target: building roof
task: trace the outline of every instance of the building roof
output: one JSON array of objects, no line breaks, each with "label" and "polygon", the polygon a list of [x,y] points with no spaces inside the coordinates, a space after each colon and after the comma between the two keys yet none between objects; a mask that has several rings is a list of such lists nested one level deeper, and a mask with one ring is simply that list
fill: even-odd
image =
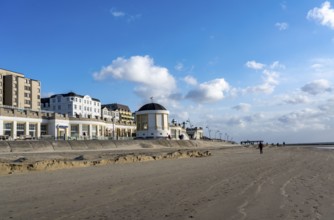
[{"label": "building roof", "polygon": [[[52,98],[53,98],[59,95],[63,96],[64,97],[75,97],[84,98],[84,97],[83,95],[79,95],[79,94],[72,92],[68,92],[70,93],[60,94],[56,94],[49,97]],[[95,98],[92,98],[92,100],[100,102],[100,100]]]},{"label": "building roof", "polygon": [[142,111],[153,110],[166,110],[166,108],[161,105],[157,103],[150,103],[146,104],[139,109],[138,111]]},{"label": "building roof", "polygon": [[50,103],[50,98],[41,98],[41,103]]},{"label": "building roof", "polygon": [[1,68],[0,67],[0,72],[7,74],[12,74],[19,75],[23,77],[24,77],[24,74],[17,72],[16,72],[9,70]]},{"label": "building roof", "polygon": [[115,103],[111,103],[113,104],[105,104],[101,106],[102,108],[106,107],[111,110],[115,111],[117,110],[121,110],[131,112],[130,108],[126,105]]}]

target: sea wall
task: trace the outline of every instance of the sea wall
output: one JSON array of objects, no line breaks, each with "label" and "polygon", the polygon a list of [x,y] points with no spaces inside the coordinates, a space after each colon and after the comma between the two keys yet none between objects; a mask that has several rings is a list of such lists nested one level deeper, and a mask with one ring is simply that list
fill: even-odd
[{"label": "sea wall", "polygon": [[48,141],[44,140],[18,141],[0,141],[0,153],[5,153],[36,152],[50,152],[73,151],[80,151],[103,150],[116,149],[137,148],[159,148],[163,147],[178,148],[210,147],[215,147],[226,146],[227,144],[223,142],[210,141],[190,140],[168,140],[161,139],[157,140],[87,140],[75,141],[57,140],[59,141],[52,140]]}]

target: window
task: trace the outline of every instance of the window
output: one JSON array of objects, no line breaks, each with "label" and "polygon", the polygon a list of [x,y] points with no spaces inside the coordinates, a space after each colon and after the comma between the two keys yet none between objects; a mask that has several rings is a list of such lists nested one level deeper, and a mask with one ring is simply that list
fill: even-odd
[{"label": "window", "polygon": [[82,125],[82,133],[83,131],[82,135],[84,136],[88,136],[89,132],[89,125]]},{"label": "window", "polygon": [[61,110],[61,105],[58,105],[58,110]]},{"label": "window", "polygon": [[74,107],[75,111],[77,109],[77,105],[75,103]]},{"label": "window", "polygon": [[78,137],[79,135],[79,125],[71,125],[71,137]]},{"label": "window", "polygon": [[57,99],[58,102],[61,102],[61,96],[58,96]]},{"label": "window", "polygon": [[147,130],[148,128],[148,115],[146,114],[142,115],[137,115],[137,130]]},{"label": "window", "polygon": [[4,125],[4,130],[3,131],[4,135],[11,136],[12,136],[12,123],[10,122],[5,122]]},{"label": "window", "polygon": [[37,128],[36,124],[29,124],[29,134],[31,137],[35,137],[36,135],[36,126]]},{"label": "window", "polygon": [[48,131],[47,133],[47,124],[42,124],[41,127],[41,135],[47,135]]},{"label": "window", "polygon": [[156,114],[156,129],[162,129],[163,121],[162,115],[160,114]]},{"label": "window", "polygon": [[21,136],[25,134],[25,123],[17,123],[17,132],[16,133],[17,137]]},{"label": "window", "polygon": [[71,109],[72,108],[72,104],[68,104],[68,109]]},{"label": "window", "polygon": [[93,125],[92,128],[92,136],[95,137],[97,136],[97,131],[98,129],[96,128],[98,127]]}]

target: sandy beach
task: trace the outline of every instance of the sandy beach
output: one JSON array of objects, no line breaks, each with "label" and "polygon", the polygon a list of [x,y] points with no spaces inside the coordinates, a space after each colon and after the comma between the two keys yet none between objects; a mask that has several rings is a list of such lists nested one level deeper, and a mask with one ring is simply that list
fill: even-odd
[{"label": "sandy beach", "polygon": [[[196,157],[127,163],[118,163],[96,166],[48,171],[33,171],[0,176],[0,219],[180,219],[309,219],[315,220],[320,219],[329,220],[334,219],[334,150],[291,148],[264,148],[264,154],[260,155],[257,149],[251,148],[236,147],[232,148],[210,148],[211,156]],[[89,159],[94,156],[83,155]]]}]

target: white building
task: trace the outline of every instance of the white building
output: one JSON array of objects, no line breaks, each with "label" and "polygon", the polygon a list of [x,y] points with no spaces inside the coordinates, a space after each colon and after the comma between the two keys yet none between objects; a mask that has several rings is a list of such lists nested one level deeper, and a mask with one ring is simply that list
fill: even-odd
[{"label": "white building", "polygon": [[118,110],[114,110],[110,109],[108,105],[102,105],[101,109],[101,113],[102,119],[106,121],[110,121],[119,122],[120,120],[120,112]]},{"label": "white building", "polygon": [[83,96],[72,92],[65,94],[59,94],[53,95],[49,98],[42,98],[41,102],[43,111],[44,110],[52,111],[61,114],[66,114],[71,117],[95,118],[101,118],[101,105],[100,100],[91,97],[87,95]]},{"label": "white building", "polygon": [[169,121],[168,123],[169,112],[166,108],[159,104],[155,103],[150,103],[141,107],[136,113],[136,120],[137,128],[136,137],[139,138],[167,138],[170,136]]},{"label": "white building", "polygon": [[100,118],[90,118],[70,117],[66,114],[60,114],[49,111],[37,111],[26,109],[22,109],[11,107],[0,106],[0,139],[24,139],[28,137],[36,139],[42,138],[48,136],[57,139],[74,139],[78,140],[87,139],[131,139],[135,133],[136,128],[135,123],[128,123],[105,121]]}]

